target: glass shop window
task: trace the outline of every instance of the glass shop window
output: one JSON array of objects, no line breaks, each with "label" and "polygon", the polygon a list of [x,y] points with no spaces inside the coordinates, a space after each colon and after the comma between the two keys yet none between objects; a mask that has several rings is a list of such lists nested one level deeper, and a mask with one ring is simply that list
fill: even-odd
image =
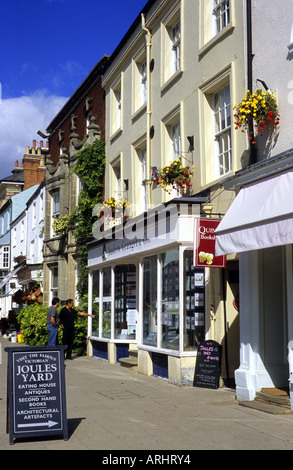
[{"label": "glass shop window", "polygon": [[143,268],[143,344],[155,346],[157,345],[157,256],[152,256],[144,259]]},{"label": "glass shop window", "polygon": [[136,269],[135,265],[120,265],[115,267],[115,326],[114,324],[115,332],[115,339],[135,339],[136,335],[137,320],[136,299]]},{"label": "glass shop window", "polygon": [[103,307],[102,336],[105,338],[111,338],[111,267],[108,267],[103,270]]},{"label": "glass shop window", "polygon": [[99,322],[100,300],[100,291],[99,293],[100,285],[100,272],[96,270],[93,274],[92,281],[92,312],[95,316],[96,317],[92,319],[92,336],[99,336]]},{"label": "glass shop window", "polygon": [[161,322],[162,343],[160,347],[168,349],[179,350],[179,250],[174,250],[169,252],[164,253],[162,257],[162,299]]},{"label": "glass shop window", "polygon": [[205,337],[205,272],[204,268],[197,268],[193,266],[193,253],[190,249],[184,252],[184,271],[185,269],[184,278],[184,350],[188,351],[197,349],[198,342],[204,341]]}]

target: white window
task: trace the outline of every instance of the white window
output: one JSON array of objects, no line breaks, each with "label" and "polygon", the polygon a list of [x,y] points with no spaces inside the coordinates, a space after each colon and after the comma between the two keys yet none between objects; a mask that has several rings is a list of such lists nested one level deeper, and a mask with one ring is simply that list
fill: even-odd
[{"label": "white window", "polygon": [[59,190],[52,192],[52,214],[53,218],[58,217],[60,214],[60,194]]},{"label": "white window", "polygon": [[173,161],[181,157],[181,143],[180,126],[180,122],[177,123],[170,126],[171,151],[171,158]]},{"label": "white window", "polygon": [[146,186],[147,179],[146,158],[146,148],[143,148],[139,150],[140,169],[141,191],[141,209],[142,211],[146,211],[148,207],[147,200],[147,184]]},{"label": "white window", "polygon": [[92,115],[92,110],[89,110],[86,114],[86,134],[88,134],[88,128],[90,124]]},{"label": "white window", "polygon": [[111,114],[112,112],[111,121],[111,133],[113,134],[118,131],[121,130],[122,126],[122,99],[121,86],[121,82],[120,82],[112,89],[111,98]]},{"label": "white window", "polygon": [[23,219],[21,222],[21,229],[20,240],[23,241],[24,239],[24,225],[25,223]]},{"label": "white window", "polygon": [[121,170],[120,161],[113,166],[114,178],[114,186],[115,196],[113,196],[117,199],[122,199],[121,179]]},{"label": "white window", "polygon": [[34,202],[32,208],[32,228],[35,228],[36,226],[36,202]]},{"label": "white window", "polygon": [[147,71],[146,60],[145,60],[140,64],[139,68],[140,72],[140,104],[141,106],[145,104],[147,100]]},{"label": "white window", "polygon": [[8,269],[9,267],[9,259],[10,251],[9,246],[4,246],[3,249],[2,261],[2,265],[3,269]]},{"label": "white window", "polygon": [[181,38],[180,31],[180,22],[178,21],[171,29],[170,33],[171,37],[171,71],[173,75],[176,72],[180,69],[180,42]]},{"label": "white window", "polygon": [[35,244],[34,240],[31,240],[30,249],[30,260],[33,261],[35,257]]},{"label": "white window", "polygon": [[16,227],[14,227],[12,233],[12,246],[15,247],[16,247]]},{"label": "white window", "polygon": [[231,114],[230,91],[230,86],[228,85],[213,94],[214,129],[215,153],[217,164],[217,178],[231,171],[232,159],[231,134]]},{"label": "white window", "polygon": [[[61,191],[57,190],[51,193],[51,198],[52,206],[51,204],[52,210],[52,218],[53,220],[54,219],[60,216],[60,192]],[[52,236],[56,236],[56,235],[52,228]],[[52,223],[53,223],[53,221],[52,219]]]},{"label": "white window", "polygon": [[215,34],[219,33],[222,29],[230,23],[230,0],[214,0],[213,10],[214,22],[214,32]]},{"label": "white window", "polygon": [[50,280],[50,305],[51,303],[51,302],[54,297],[58,297],[58,268],[59,267],[55,266],[50,269],[50,275],[51,273]]},{"label": "white window", "polygon": [[44,217],[44,201],[43,192],[40,196],[40,220],[42,221]]}]

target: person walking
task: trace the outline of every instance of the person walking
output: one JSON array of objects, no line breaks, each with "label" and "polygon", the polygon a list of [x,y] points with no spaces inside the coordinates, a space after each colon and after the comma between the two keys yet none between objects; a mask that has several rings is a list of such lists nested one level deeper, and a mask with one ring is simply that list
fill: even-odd
[{"label": "person walking", "polygon": [[74,325],[75,319],[77,315],[82,316],[89,316],[93,318],[96,316],[87,313],[78,311],[73,308],[73,299],[67,299],[65,307],[61,308],[60,315],[60,323],[63,330],[63,345],[67,345],[66,356],[67,359],[72,359],[72,352],[74,340]]},{"label": "person walking", "polygon": [[52,304],[49,308],[47,312],[47,328],[49,336],[48,341],[48,346],[54,346],[58,344],[58,332],[59,320],[59,316],[57,308],[58,308],[60,302],[59,298],[56,297],[52,299]]}]

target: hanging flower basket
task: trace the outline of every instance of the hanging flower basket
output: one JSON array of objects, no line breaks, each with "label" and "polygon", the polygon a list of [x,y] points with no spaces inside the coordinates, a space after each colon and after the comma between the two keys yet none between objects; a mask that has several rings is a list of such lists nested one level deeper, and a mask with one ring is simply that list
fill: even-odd
[{"label": "hanging flower basket", "polygon": [[58,216],[60,217],[55,217],[53,222],[52,227],[56,235],[63,236],[61,235],[66,235],[70,228],[69,220],[69,216]]},{"label": "hanging flower basket", "polygon": [[[253,120],[254,126],[259,135],[268,125],[278,126],[280,121],[279,112],[275,95],[269,91],[264,91],[261,89],[256,89],[256,93],[252,93],[249,89],[241,102],[234,106],[235,114],[234,113],[235,123],[235,129],[241,129],[243,133],[248,129],[250,120]],[[249,140],[252,140],[255,132],[251,131],[251,135],[248,136]]]},{"label": "hanging flower basket", "polygon": [[193,166],[189,166],[185,167],[182,166],[179,158],[174,161],[160,169],[153,167],[152,180],[162,187],[164,190],[170,194],[172,189],[176,189],[180,194],[184,194],[186,188],[192,186],[191,182],[191,178],[193,174]]}]

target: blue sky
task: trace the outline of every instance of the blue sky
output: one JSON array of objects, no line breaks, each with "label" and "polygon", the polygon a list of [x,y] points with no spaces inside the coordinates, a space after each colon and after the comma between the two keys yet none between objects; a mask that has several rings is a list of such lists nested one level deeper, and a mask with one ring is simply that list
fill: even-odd
[{"label": "blue sky", "polygon": [[27,145],[31,146],[33,139],[40,140],[36,130],[46,128],[52,119],[104,54],[111,54],[148,0],[107,0],[1,0],[0,23],[2,42],[0,50],[0,178],[10,175],[16,160],[21,161]]}]

